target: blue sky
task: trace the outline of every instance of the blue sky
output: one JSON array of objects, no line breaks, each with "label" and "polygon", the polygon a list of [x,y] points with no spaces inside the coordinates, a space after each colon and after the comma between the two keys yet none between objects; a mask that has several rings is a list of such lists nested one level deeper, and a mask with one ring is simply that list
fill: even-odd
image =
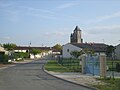
[{"label": "blue sky", "polygon": [[52,46],[58,43],[62,45],[68,43],[70,34],[72,33],[76,25],[78,25],[82,31],[82,37],[84,41],[84,42],[88,42],[105,43],[111,45],[116,45],[120,43],[120,1],[118,0],[0,0],[0,43],[15,43],[18,45],[28,45],[30,41],[33,47],[34,46],[42,46],[40,45],[48,46]]}]

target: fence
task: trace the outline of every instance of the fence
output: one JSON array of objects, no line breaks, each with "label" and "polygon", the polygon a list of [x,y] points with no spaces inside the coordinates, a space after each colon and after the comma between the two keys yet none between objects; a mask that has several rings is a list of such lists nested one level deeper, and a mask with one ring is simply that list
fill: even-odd
[{"label": "fence", "polygon": [[81,72],[81,70],[80,59],[68,58],[70,59],[66,58],[62,58],[62,56],[60,59],[60,57],[56,60],[58,60],[58,63],[67,68],[72,72]]},{"label": "fence", "polygon": [[107,59],[107,76],[114,77],[120,77],[120,60]]}]

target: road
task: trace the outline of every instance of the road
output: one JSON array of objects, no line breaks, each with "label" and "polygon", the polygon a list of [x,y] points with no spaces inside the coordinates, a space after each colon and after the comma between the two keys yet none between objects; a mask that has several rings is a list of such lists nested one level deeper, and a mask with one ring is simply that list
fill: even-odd
[{"label": "road", "polygon": [[0,69],[0,90],[90,90],[90,89],[83,87],[82,86],[73,84],[62,80],[54,77],[44,72],[42,68],[46,61],[47,60],[35,60],[35,61],[24,64],[18,64],[15,66],[4,69]]}]

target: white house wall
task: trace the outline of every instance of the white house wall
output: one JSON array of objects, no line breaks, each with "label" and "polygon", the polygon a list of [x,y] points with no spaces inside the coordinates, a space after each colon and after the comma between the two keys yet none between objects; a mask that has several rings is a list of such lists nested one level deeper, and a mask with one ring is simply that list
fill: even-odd
[{"label": "white house wall", "polygon": [[28,50],[13,50],[16,52],[24,52],[24,53]]},{"label": "white house wall", "polygon": [[2,47],[0,45],[0,52],[5,52],[6,50]]},{"label": "white house wall", "polygon": [[71,51],[78,51],[82,50],[82,49],[78,47],[71,44],[65,44],[63,47],[63,58],[68,58],[72,57],[70,54]]}]

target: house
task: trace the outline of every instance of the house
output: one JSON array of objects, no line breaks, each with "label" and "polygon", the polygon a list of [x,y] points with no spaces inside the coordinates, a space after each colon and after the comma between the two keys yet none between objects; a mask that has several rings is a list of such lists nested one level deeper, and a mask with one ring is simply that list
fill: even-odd
[{"label": "house", "polygon": [[98,55],[105,54],[106,54],[106,47],[108,46],[103,43],[83,43],[82,35],[82,31],[77,25],[73,31],[73,33],[71,33],[70,38],[70,43],[68,43],[64,45],[63,44],[63,48],[62,55],[63,53],[63,58],[68,58],[72,57],[70,54],[71,51],[78,51],[83,50],[83,51],[87,50],[90,51],[94,51],[96,55],[97,53],[97,55],[100,54]]},{"label": "house", "polygon": [[[12,53],[8,51],[6,51],[1,45],[0,48],[0,62],[4,62],[4,58],[3,60],[4,55],[10,55]],[[11,60],[8,60],[8,62],[11,62]]]},{"label": "house", "polygon": [[115,58],[120,60],[120,44],[116,46],[115,49]]},{"label": "house", "polygon": [[34,56],[35,55],[30,54],[30,58],[32,58],[32,59],[36,57],[39,58],[49,54],[52,54],[52,50],[51,47],[33,47],[21,46],[17,46],[14,50],[14,52],[25,52],[23,53],[28,52],[30,51],[28,50],[37,49],[42,51],[42,53],[40,54],[38,54]]},{"label": "house", "polygon": [[1,45],[0,47],[0,54],[8,54],[8,50],[7,52]]},{"label": "house", "polygon": [[16,46],[18,47],[14,48],[14,51],[17,52],[28,52],[29,50],[36,49],[44,51],[49,51],[47,52],[51,53],[50,50],[51,52],[51,47],[33,47],[21,46]]},{"label": "house", "polygon": [[59,55],[63,52],[60,50],[52,49],[52,54],[55,55]]},{"label": "house", "polygon": [[106,55],[106,44],[100,43],[70,43],[63,45],[63,53],[62,51],[63,55],[63,58],[68,58],[72,57],[70,54],[70,52],[75,51],[79,51],[83,50],[84,52],[86,50],[91,51],[95,51],[93,52],[97,55]]},{"label": "house", "polygon": [[78,51],[82,50],[82,48],[75,46],[72,44],[68,43],[68,44],[63,45],[63,49],[62,52],[63,58],[68,58],[72,57],[70,54],[71,51],[76,51],[74,50]]}]

